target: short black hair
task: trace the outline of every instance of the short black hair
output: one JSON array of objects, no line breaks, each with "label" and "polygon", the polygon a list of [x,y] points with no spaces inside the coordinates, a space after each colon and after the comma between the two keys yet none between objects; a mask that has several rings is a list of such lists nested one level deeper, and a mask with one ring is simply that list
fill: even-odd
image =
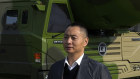
[{"label": "short black hair", "polygon": [[80,28],[80,30],[84,33],[87,38],[88,36],[88,32],[86,28],[85,29],[85,25],[80,23],[75,22],[70,24],[69,23],[68,27],[75,27],[75,26]]}]

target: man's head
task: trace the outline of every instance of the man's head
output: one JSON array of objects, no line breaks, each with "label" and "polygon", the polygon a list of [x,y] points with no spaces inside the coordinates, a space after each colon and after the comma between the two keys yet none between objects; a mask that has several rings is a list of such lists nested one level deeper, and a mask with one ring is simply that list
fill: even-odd
[{"label": "man's head", "polygon": [[85,47],[88,43],[88,35],[87,31],[82,25],[75,23],[68,25],[68,27],[65,32],[63,42],[64,48],[67,53],[84,53],[84,49]]}]

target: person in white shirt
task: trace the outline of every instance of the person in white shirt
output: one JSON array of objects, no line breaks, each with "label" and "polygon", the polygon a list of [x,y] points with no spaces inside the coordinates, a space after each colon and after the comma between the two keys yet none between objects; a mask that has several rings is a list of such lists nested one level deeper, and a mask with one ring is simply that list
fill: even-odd
[{"label": "person in white shirt", "polygon": [[51,69],[48,76],[48,79],[111,79],[111,76],[107,68],[107,67],[100,63],[89,58],[84,54],[84,50],[87,45],[89,40],[88,38],[88,34],[86,29],[81,24],[77,23],[73,23],[69,25],[64,34],[63,42],[63,45],[65,50],[68,54],[66,58],[57,62],[51,66]]}]

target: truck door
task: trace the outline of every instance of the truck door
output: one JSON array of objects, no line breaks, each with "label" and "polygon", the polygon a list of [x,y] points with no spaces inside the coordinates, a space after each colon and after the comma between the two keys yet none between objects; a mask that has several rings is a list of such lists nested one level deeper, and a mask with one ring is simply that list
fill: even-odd
[{"label": "truck door", "polygon": [[64,51],[62,43],[63,35],[64,32],[67,27],[67,25],[71,23],[69,10],[68,9],[67,4],[53,3],[52,6],[50,16],[48,27],[47,32],[48,37],[47,38],[47,42],[48,46],[47,51],[47,62],[48,66],[47,66],[48,68],[55,62],[63,58],[64,58],[66,53]]}]

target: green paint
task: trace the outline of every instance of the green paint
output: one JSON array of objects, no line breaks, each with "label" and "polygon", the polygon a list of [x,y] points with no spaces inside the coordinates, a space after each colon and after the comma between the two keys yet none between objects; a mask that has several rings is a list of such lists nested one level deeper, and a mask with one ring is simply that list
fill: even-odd
[{"label": "green paint", "polygon": [[[83,0],[85,1],[77,0],[70,0],[72,6],[72,10],[76,21],[80,21],[80,22],[85,24],[89,29],[111,29],[122,28],[126,28],[131,27],[136,24],[139,23],[140,17],[140,11],[135,8],[129,0],[109,0],[108,2],[104,2],[104,4],[101,0],[100,3],[97,4],[89,2],[91,0]],[[77,4],[78,2],[78,6]]]},{"label": "green paint", "polygon": [[[5,52],[1,54],[0,61],[5,58],[6,60],[4,60],[10,62],[15,63],[13,64],[9,64],[7,63],[0,66],[4,68],[0,70],[0,72],[5,73],[7,73],[10,78],[11,74],[15,79],[15,75],[13,75],[13,73],[22,76],[24,75],[26,77],[30,75],[32,79],[36,79],[39,74],[36,73],[44,73],[45,76],[48,72],[45,70],[49,70],[51,65],[55,62],[63,58],[67,55],[63,48],[63,44],[61,43],[55,44],[54,41],[62,41],[63,39],[64,33],[55,33],[47,32],[51,12],[53,3],[62,4],[66,4],[67,7],[69,12],[70,18],[74,23],[74,19],[83,23],[86,25],[88,29],[101,29],[99,28],[108,29],[115,29],[119,33],[129,32],[126,30],[121,29],[120,27],[125,28],[127,28],[139,22],[140,18],[140,14],[139,10],[136,10],[129,0],[108,0],[107,2],[95,3],[97,4],[90,3],[85,0],[86,1],[76,0],[69,0],[74,4],[69,4],[68,0],[23,0],[7,0],[7,2],[4,1],[6,0],[1,0],[0,3],[1,10],[0,11],[0,16],[3,16],[6,11],[14,9],[14,10],[18,10],[18,26],[17,31],[13,30],[10,30],[9,33],[4,32],[3,25],[4,24],[0,24],[0,29],[3,34],[4,35],[1,35],[2,40],[0,44],[1,45],[1,49],[5,48],[6,49],[6,57],[4,56]],[[111,44],[117,38],[114,36],[103,37],[91,35],[89,38],[90,40],[88,45],[85,49],[85,54],[86,54],[91,58],[105,64],[108,68],[112,76],[112,79],[118,79],[119,74],[117,65],[112,60],[112,64],[108,64],[108,62],[103,59],[103,56],[100,56],[98,52],[98,46],[100,42],[104,42],[108,45],[107,46]],[[28,10],[28,23],[26,24],[22,24],[22,15],[24,10]],[[34,62],[34,53],[41,53],[42,57],[40,63]],[[15,59],[8,55],[7,53],[13,54],[15,57]],[[17,68],[24,70],[22,71],[13,71]],[[15,64],[16,63],[14,62],[27,63],[25,64]],[[8,78],[4,75],[6,74],[1,74],[4,78]],[[9,69],[8,68],[7,70],[8,66],[10,66]],[[119,30],[117,29],[115,28],[119,28]],[[12,48],[14,49],[16,50],[12,50]],[[21,55],[18,54],[21,53]],[[7,71],[4,70],[6,69]]]},{"label": "green paint", "polygon": [[41,11],[45,11],[45,5],[38,5],[37,3],[37,6],[36,4],[37,8]]}]

